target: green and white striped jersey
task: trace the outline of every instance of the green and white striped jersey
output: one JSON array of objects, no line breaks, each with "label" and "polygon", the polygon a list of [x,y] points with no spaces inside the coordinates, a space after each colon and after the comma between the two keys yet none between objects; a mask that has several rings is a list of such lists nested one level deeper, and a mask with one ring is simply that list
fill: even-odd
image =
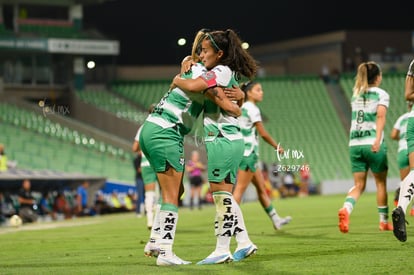
[{"label": "green and white striped jersey", "polygon": [[242,115],[238,118],[239,122],[240,129],[243,136],[245,145],[244,156],[248,156],[254,151],[258,156],[259,152],[258,147],[259,143],[257,131],[254,125],[257,121],[258,122],[262,121],[260,110],[253,102],[248,101],[243,103],[242,108]]},{"label": "green and white striped jersey", "polygon": [[[150,164],[147,158],[143,152],[141,150],[141,167],[149,167],[150,165]],[[135,141],[139,142],[139,138],[142,127],[142,124],[137,131],[135,138]]]},{"label": "green and white striped jersey", "polygon": [[[147,121],[154,123],[164,128],[169,128],[177,126],[181,134],[184,135],[188,134],[191,130],[197,118],[203,110],[204,100],[204,95],[201,93],[187,93],[177,87],[167,92],[161,99],[154,109],[154,111],[148,116]],[[183,78],[190,79],[195,79],[207,71],[205,67],[200,62],[191,67],[190,71],[182,75]]]},{"label": "green and white striped jersey", "polygon": [[414,75],[414,61],[413,59],[410,63],[407,73],[407,76],[409,76],[413,77]]},{"label": "green and white striped jersey", "polygon": [[[230,115],[209,99],[206,99],[204,109],[204,124],[205,142],[213,141],[220,133],[230,140],[242,139],[243,137],[241,134],[237,118]],[[233,85],[238,86],[234,72],[227,66],[219,65],[201,76],[206,80],[210,88],[217,86],[222,87],[232,87]]]},{"label": "green and white striped jersey", "polygon": [[[414,60],[412,60],[409,66],[407,73],[407,77],[414,77]],[[411,111],[409,117],[414,117],[414,104],[411,109]]]},{"label": "green and white striped jersey", "polygon": [[[379,105],[383,105],[388,108],[389,106],[389,94],[384,90],[378,87],[371,87],[364,93],[358,96],[352,96],[351,100],[352,114],[352,118],[350,132],[350,137],[349,146],[366,145],[371,145],[374,143],[376,136],[376,124],[377,108]],[[384,133],[382,134],[381,144],[384,139]]]},{"label": "green and white striped jersey", "polygon": [[407,126],[408,122],[409,112],[407,112],[400,116],[396,121],[393,127],[395,129],[399,131],[399,135],[398,152],[405,150],[408,148],[407,145],[406,134],[407,130]]}]

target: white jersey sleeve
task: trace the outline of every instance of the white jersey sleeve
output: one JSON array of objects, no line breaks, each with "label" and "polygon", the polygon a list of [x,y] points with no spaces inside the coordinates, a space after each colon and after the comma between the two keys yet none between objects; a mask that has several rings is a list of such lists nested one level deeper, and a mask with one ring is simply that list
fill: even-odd
[{"label": "white jersey sleeve", "polygon": [[410,64],[408,69],[407,76],[409,76],[414,77],[414,60],[412,60]]},{"label": "white jersey sleeve", "polygon": [[390,98],[388,93],[383,90],[378,88],[378,90],[377,88],[379,95],[380,93],[380,97],[379,100],[378,105],[383,105],[388,108],[389,106]]},{"label": "white jersey sleeve", "polygon": [[231,81],[233,74],[231,70],[228,66],[218,65],[211,70],[201,75],[201,77],[205,80],[208,85],[208,89],[216,86],[226,87]]},{"label": "white jersey sleeve", "polygon": [[249,108],[249,115],[253,124],[255,124],[257,122],[261,122],[262,120],[260,109],[256,106],[257,105],[251,104],[254,105],[252,108]]},{"label": "white jersey sleeve", "polygon": [[134,139],[135,141],[139,142],[139,138],[142,127],[142,124],[138,129]]}]

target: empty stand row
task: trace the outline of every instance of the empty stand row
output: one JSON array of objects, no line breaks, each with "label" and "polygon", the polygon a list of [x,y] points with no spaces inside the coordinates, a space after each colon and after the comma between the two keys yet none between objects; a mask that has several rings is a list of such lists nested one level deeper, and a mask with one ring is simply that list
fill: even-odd
[{"label": "empty stand row", "polygon": [[83,173],[89,175],[107,177],[110,179],[120,180],[126,182],[134,182],[134,173],[132,163],[132,154],[109,144],[96,140],[76,131],[63,126],[33,112],[19,108],[11,104],[2,103],[0,106],[0,116],[1,120],[0,131],[2,133],[1,140],[6,146],[9,159],[16,160],[20,168],[35,169],[40,169]]},{"label": "empty stand row", "polygon": [[127,83],[119,82],[112,84],[112,91],[121,95],[127,99],[140,105],[144,108],[148,108],[151,104],[159,102],[163,95],[168,92],[169,86],[171,82],[170,80],[161,80],[157,81],[152,81],[126,82]]},{"label": "empty stand row", "polygon": [[114,114],[118,117],[126,119],[135,122],[139,124],[143,123],[148,114],[148,111],[141,111],[141,108],[137,108],[137,106],[133,104],[126,99],[115,94],[111,93],[106,90],[102,89],[87,89],[83,90],[79,90],[75,93],[82,101],[95,106],[101,109]]}]

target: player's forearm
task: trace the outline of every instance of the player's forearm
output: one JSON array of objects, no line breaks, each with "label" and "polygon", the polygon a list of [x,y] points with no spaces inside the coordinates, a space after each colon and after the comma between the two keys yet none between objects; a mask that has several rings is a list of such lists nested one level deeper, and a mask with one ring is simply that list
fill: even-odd
[{"label": "player's forearm", "polygon": [[222,89],[218,87],[213,87],[215,88],[208,89],[205,94],[205,95],[218,105],[218,106],[232,116],[237,117],[241,115],[241,108],[235,103],[229,100],[224,93],[223,89]]}]

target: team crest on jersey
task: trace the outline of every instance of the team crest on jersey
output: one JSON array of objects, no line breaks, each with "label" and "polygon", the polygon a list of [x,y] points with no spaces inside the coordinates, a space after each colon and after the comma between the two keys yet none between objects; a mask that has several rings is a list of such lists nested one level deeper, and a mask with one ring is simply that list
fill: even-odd
[{"label": "team crest on jersey", "polygon": [[215,73],[211,71],[209,71],[205,73],[204,72],[203,77],[206,81],[207,79],[207,81],[215,78]]},{"label": "team crest on jersey", "polygon": [[179,161],[180,165],[184,165],[185,163],[185,161],[183,157],[181,157]]}]

